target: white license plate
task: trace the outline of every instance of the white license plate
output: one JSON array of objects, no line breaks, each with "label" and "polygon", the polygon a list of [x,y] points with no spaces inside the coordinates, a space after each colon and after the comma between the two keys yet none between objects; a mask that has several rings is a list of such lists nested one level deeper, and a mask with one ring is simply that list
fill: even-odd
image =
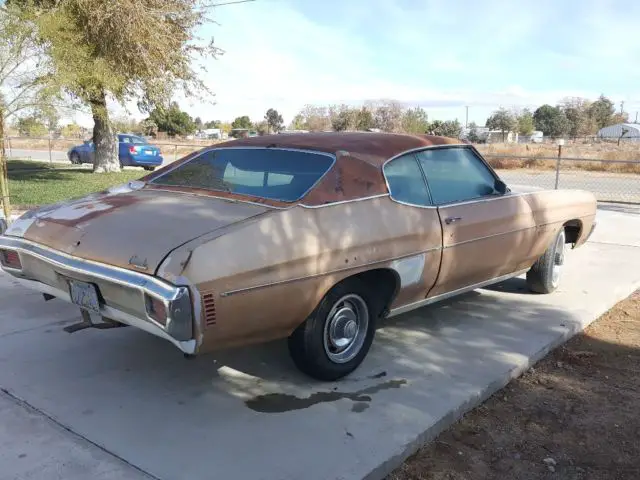
[{"label": "white license plate", "polygon": [[98,313],[100,312],[100,304],[98,294],[96,287],[92,284],[85,282],[73,280],[69,280],[70,293],[71,301],[82,308]]},{"label": "white license plate", "polygon": [[153,156],[154,155],[154,151],[152,150],[146,150],[143,152],[147,155]]}]

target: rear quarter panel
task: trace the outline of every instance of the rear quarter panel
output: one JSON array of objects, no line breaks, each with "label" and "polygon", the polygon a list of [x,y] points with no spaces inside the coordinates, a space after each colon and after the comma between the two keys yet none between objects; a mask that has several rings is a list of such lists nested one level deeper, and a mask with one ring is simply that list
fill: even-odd
[{"label": "rear quarter panel", "polygon": [[426,291],[435,281],[440,263],[441,247],[441,231],[436,209],[421,209],[396,203],[385,196],[368,200],[317,208],[294,207],[286,210],[276,210],[265,216],[237,227],[217,238],[194,248],[183,274],[197,285],[201,295],[213,294],[215,301],[216,320],[214,325],[206,325],[203,318],[204,339],[201,350],[249,343],[287,336],[306,319],[329,289],[344,278],[372,268],[397,268],[394,259],[408,257],[423,262],[415,279],[402,287],[396,302],[411,302],[425,297]]},{"label": "rear quarter panel", "polygon": [[575,246],[580,246],[585,242],[594,223],[596,214],[597,202],[595,197],[591,192],[580,190],[547,190],[529,193],[525,196],[531,207],[538,231],[537,237],[533,247],[535,257],[542,255],[560,229],[569,221],[576,221],[580,227],[579,235]]}]

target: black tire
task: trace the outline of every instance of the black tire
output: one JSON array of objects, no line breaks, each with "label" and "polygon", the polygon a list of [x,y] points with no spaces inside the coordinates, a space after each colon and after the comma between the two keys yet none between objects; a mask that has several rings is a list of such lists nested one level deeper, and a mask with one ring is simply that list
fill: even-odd
[{"label": "black tire", "polygon": [[[316,379],[323,381],[332,381],[337,380],[351,373],[361,364],[369,350],[375,334],[376,322],[382,309],[365,283],[357,279],[351,279],[337,285],[330,290],[311,314],[291,335],[288,340],[289,352],[296,366],[304,373]],[[331,336],[328,332],[329,327],[341,321],[340,312],[349,310],[349,306],[340,308],[332,318],[337,320],[331,323],[330,314],[339,305],[359,304],[361,299],[365,304],[367,312],[366,328],[358,329],[352,344],[354,349],[339,362],[334,359],[329,355],[338,356],[343,354],[330,351],[334,346],[330,341]],[[342,332],[347,332],[345,327]]]},{"label": "black tire", "polygon": [[154,171],[155,169],[155,167],[153,166],[143,166],[144,170],[149,171]]},{"label": "black tire", "polygon": [[72,152],[70,155],[70,159],[71,163],[77,165],[81,164],[81,162],[79,154],[76,152]]},{"label": "black tire", "polygon": [[527,284],[530,290],[536,293],[547,294],[553,292],[558,288],[560,279],[560,273],[565,257],[564,249],[566,240],[566,235],[563,227],[555,237],[553,241],[542,256],[536,261],[527,273],[526,278]]}]

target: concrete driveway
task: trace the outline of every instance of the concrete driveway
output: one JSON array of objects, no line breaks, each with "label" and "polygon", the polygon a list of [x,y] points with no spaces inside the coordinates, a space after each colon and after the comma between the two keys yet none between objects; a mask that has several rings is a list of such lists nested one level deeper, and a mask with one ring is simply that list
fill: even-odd
[{"label": "concrete driveway", "polygon": [[131,478],[190,479],[232,478],[241,479],[331,479],[382,478],[420,444],[433,436],[562,341],[585,326],[640,285],[640,209],[626,206],[610,206],[599,209],[597,230],[588,245],[569,253],[561,290],[546,296],[527,293],[521,278],[475,292],[389,320],[378,332],[370,354],[362,366],[344,381],[324,384],[307,380],[293,368],[283,341],[186,360],[168,343],[131,328],[66,332],[63,328],[81,320],[76,309],[56,299],[46,303],[39,295],[23,288],[4,273],[0,277],[0,478],[99,479]]}]

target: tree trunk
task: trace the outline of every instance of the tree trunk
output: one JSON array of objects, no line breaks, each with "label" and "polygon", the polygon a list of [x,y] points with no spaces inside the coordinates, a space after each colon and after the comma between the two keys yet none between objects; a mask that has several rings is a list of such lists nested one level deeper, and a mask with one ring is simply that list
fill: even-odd
[{"label": "tree trunk", "polygon": [[7,224],[9,224],[11,220],[11,210],[8,185],[8,176],[4,145],[4,113],[0,107],[0,203],[3,207],[3,211]]},{"label": "tree trunk", "polygon": [[93,135],[93,141],[95,150],[94,157],[94,173],[117,172],[121,170],[118,154],[118,142],[110,124],[106,103],[106,97],[103,90],[101,93],[94,96],[90,99],[90,103],[94,122]]}]

